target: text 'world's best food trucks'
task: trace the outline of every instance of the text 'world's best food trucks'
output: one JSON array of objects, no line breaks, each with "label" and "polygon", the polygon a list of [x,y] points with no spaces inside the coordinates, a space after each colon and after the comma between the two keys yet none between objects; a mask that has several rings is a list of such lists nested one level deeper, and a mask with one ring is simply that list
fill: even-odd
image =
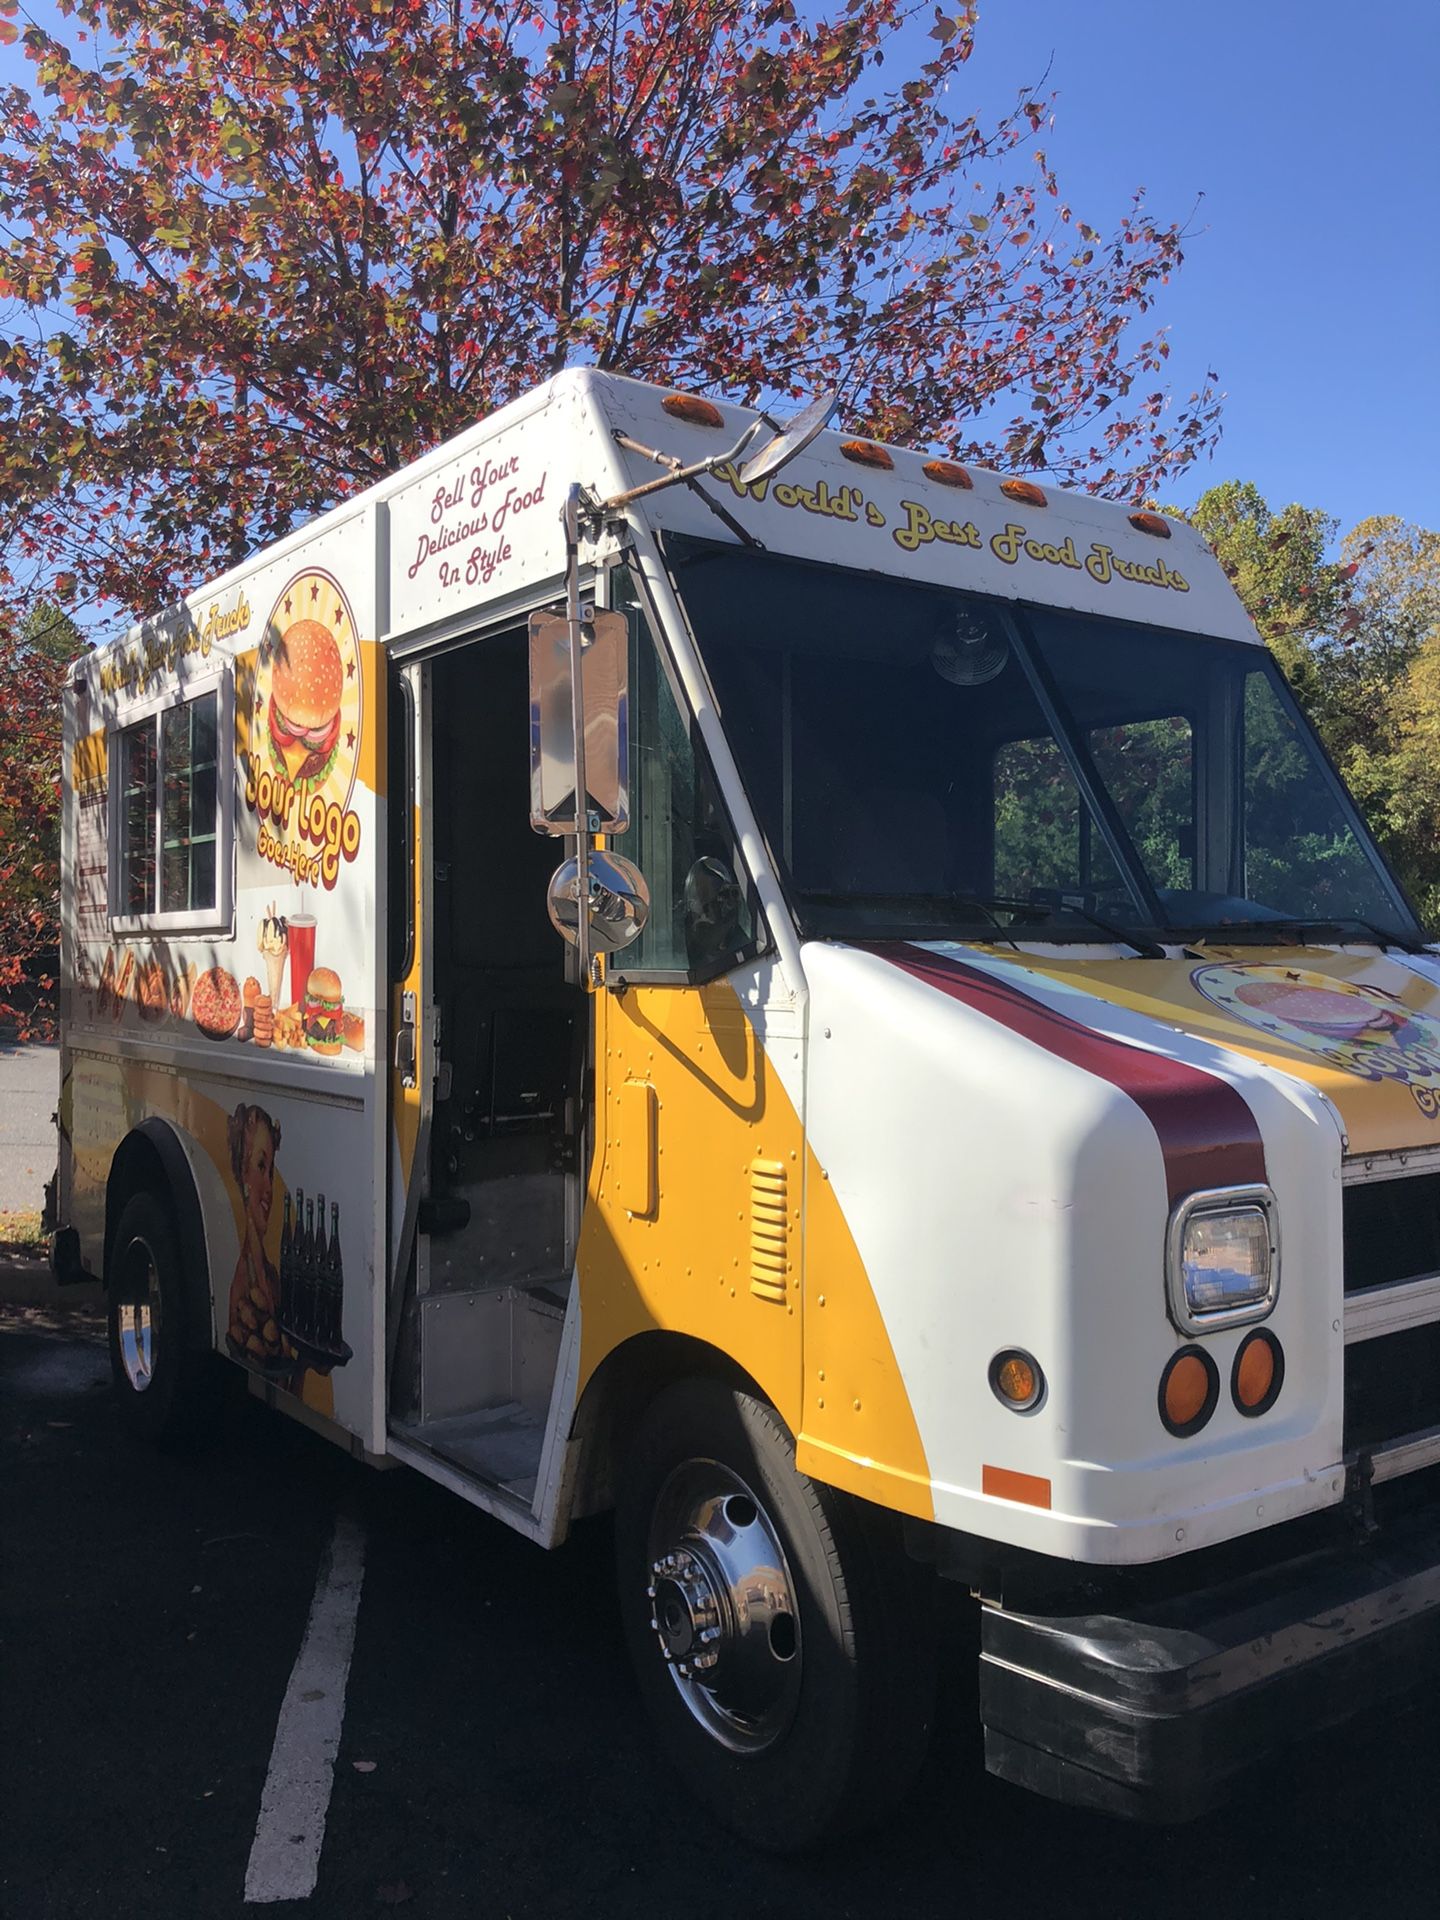
[{"label": "text 'world's best food trucks'", "polygon": [[104,1277],[115,1379],[127,1419],[156,1438],[192,1431],[214,1408],[216,1354],[246,1369],[253,1392],[368,1459],[403,1462],[549,1548],[582,1516],[613,1510],[620,1595],[640,1696],[664,1753],[703,1801],[754,1843],[797,1849],[877,1816],[903,1792],[927,1743],[941,1634],[977,1624],[978,1700],[991,1771],[1075,1804],[1169,1819],[1206,1811],[1286,1742],[1416,1683],[1440,1619],[1440,959],[1215,560],[1186,524],[832,432],[824,401],[784,429],[739,407],[580,370],[559,377],[77,664],[65,701],[60,1273]]}]

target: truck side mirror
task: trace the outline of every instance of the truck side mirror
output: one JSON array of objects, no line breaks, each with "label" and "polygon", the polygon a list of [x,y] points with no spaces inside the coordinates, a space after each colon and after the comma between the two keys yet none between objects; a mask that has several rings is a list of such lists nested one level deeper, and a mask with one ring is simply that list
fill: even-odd
[{"label": "truck side mirror", "polygon": [[[650,912],[650,894],[643,876],[633,862],[607,850],[595,849],[589,852],[585,878],[589,950],[596,954],[610,954],[631,945],[643,932]],[[566,941],[578,947],[582,909],[579,861],[573,857],[559,866],[549,885],[547,903],[551,922]]]},{"label": "truck side mirror", "polygon": [[581,706],[583,711],[586,806],[577,819],[570,629],[566,616],[549,613],[533,614],[529,625],[530,692],[531,823],[537,832],[559,837],[584,832],[622,833],[628,828],[628,621],[623,613],[581,609]]}]

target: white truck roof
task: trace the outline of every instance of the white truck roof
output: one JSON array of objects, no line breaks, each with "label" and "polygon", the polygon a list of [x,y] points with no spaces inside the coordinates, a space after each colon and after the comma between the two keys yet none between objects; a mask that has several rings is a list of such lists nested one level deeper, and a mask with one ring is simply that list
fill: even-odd
[{"label": "white truck roof", "polygon": [[[1213,554],[1195,528],[1095,497],[943,461],[924,453],[826,430],[775,477],[748,489],[730,466],[703,481],[705,490],[751,538],[773,553],[1059,608],[1259,644],[1259,636]],[[569,369],[189,595],[183,607],[192,618],[263,563],[278,562],[367,510],[379,510],[377,623],[381,639],[418,633],[564,569],[559,509],[573,481],[602,499],[660,477],[664,468],[619,444],[617,434],[690,465],[734,444],[757,413],[732,403],[711,400],[719,424],[702,424],[666,408],[674,390],[588,369]],[[735,544],[739,536],[692,489],[678,485],[634,503],[628,510],[655,528]]]}]

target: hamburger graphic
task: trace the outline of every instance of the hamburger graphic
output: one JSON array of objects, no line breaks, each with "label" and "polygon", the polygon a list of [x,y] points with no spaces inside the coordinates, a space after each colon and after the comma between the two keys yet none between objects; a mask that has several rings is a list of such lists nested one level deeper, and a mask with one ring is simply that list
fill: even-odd
[{"label": "hamburger graphic", "polygon": [[341,733],[340,707],[345,677],[339,646],[329,628],[317,621],[305,618],[290,625],[280,639],[272,664],[268,716],[269,747],[273,761],[288,780],[314,789],[322,785],[334,765]]},{"label": "hamburger graphic", "polygon": [[342,1049],[344,1012],[342,986],[339,976],[329,967],[316,967],[310,972],[301,1008],[301,1025],[306,1048],[325,1057],[337,1057]]},{"label": "hamburger graphic", "polygon": [[1245,1006],[1263,1013],[1275,1015],[1294,1026],[1332,1041],[1381,1041],[1405,1024],[1407,1013],[1361,991],[1285,981],[1256,980],[1237,987],[1234,997]]}]

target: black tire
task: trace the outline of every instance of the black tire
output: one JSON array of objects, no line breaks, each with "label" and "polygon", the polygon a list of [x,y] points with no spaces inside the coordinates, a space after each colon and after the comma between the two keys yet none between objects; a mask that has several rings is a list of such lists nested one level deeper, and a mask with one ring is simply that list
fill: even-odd
[{"label": "black tire", "polygon": [[[839,1833],[856,1834],[891,1812],[907,1791],[927,1749],[934,1708],[936,1668],[933,1577],[905,1557],[896,1517],[844,1496],[796,1471],[793,1440],[769,1404],[714,1380],[678,1382],[663,1391],[644,1414],[625,1462],[616,1517],[617,1568],[624,1630],[643,1700],[665,1757],[715,1816],[753,1845],[777,1853],[797,1853]],[[685,1534],[698,1555],[676,1562],[663,1551],[690,1489],[718,1470],[721,1487],[739,1481],[782,1550],[781,1589],[792,1591],[797,1618],[777,1648],[783,1666],[762,1670],[763,1687],[780,1686],[776,1704],[764,1703],[754,1722],[764,1743],[741,1751],[726,1742],[751,1736],[743,1714],[729,1724],[730,1707],[683,1664],[701,1644],[695,1626],[720,1618],[695,1570],[709,1551],[709,1532]],[[717,1661],[745,1660],[756,1644],[718,1630]],[[680,1641],[656,1624],[680,1621]],[[718,1665],[707,1675],[714,1689],[724,1670]],[[784,1646],[795,1647],[792,1676]]]},{"label": "black tire", "polygon": [[121,1214],[110,1250],[106,1279],[111,1372],[122,1418],[132,1433],[163,1447],[193,1444],[211,1439],[220,1408],[208,1330],[201,1315],[201,1288],[187,1284],[170,1211],[154,1192],[132,1193]]}]

